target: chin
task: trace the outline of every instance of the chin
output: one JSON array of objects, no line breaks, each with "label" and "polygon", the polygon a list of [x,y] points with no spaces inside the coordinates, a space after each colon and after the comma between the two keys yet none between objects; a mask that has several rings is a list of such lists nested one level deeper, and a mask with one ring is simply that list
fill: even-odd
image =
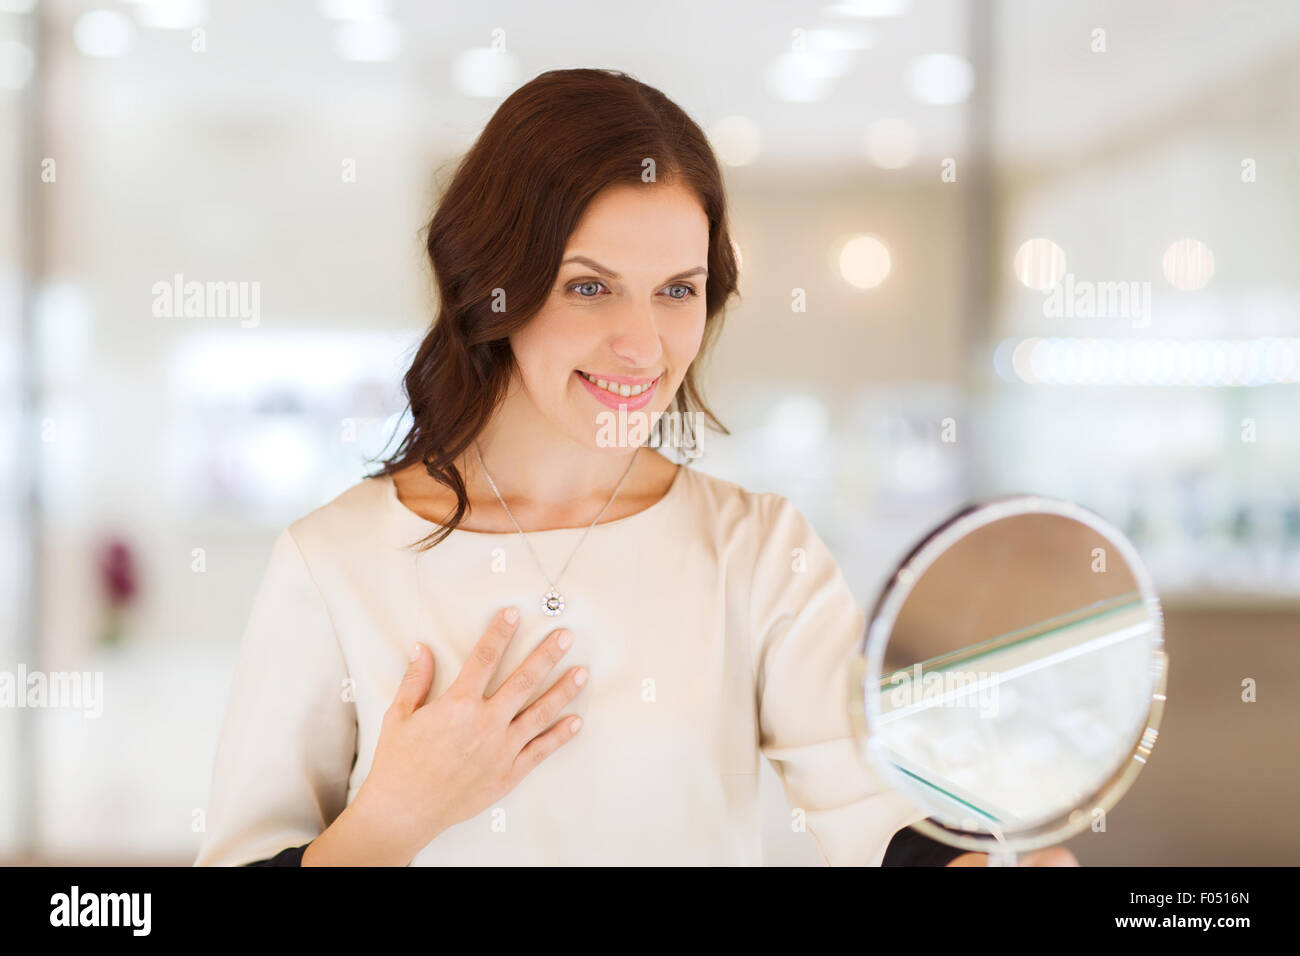
[{"label": "chin", "polygon": [[580,443],[592,448],[616,453],[629,451],[645,444],[650,435],[650,427],[662,412],[659,408],[646,407],[638,410],[621,412],[611,409],[598,413],[599,420],[587,420],[584,427],[570,432]]}]

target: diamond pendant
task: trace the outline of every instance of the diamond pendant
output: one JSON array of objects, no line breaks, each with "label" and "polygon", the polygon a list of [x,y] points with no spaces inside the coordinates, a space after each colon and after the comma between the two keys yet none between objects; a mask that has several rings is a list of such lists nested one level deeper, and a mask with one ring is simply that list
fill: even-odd
[{"label": "diamond pendant", "polygon": [[563,597],[552,587],[548,592],[544,600],[544,607],[545,613],[549,616],[554,616],[558,615],[563,611],[565,606]]}]

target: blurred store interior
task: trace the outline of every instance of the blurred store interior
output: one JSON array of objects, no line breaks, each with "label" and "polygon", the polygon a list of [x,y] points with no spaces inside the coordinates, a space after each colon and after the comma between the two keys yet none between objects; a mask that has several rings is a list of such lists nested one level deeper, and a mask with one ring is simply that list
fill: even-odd
[{"label": "blurred store interior", "polygon": [[[1300,836],[1289,811],[1300,776],[1300,269],[1300,6],[1286,0],[871,0],[625,4],[593,10],[577,0],[449,5],[408,1],[0,0],[0,524],[0,667],[104,673],[104,712],[0,709],[0,861],[190,864],[238,640],[275,533],[367,475],[403,416],[402,373],[433,314],[420,234],[440,182],[506,94],[546,68],[613,66],[665,91],[702,124],[725,165],[742,285],[704,380],[709,402],[733,434],[706,433],[699,469],[792,498],[830,545],[866,606],[916,537],[969,499],[1026,491],[1074,499],[1125,530],[1148,565],[1163,604],[1172,669],[1160,745],[1104,834],[1084,833],[1069,844],[1083,864],[1294,864]],[[258,284],[258,317],[158,317],[155,287],[184,277]],[[816,865],[812,839],[791,831],[778,781],[764,762],[766,859],[773,864]]]}]

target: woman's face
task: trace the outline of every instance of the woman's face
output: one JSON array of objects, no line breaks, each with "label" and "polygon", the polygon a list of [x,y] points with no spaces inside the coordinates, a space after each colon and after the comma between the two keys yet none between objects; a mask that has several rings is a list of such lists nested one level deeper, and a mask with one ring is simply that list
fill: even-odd
[{"label": "woman's face", "polygon": [[[589,447],[610,446],[608,424],[618,420],[622,406],[626,419],[651,422],[668,407],[699,349],[705,326],[705,299],[709,234],[708,219],[696,195],[686,187],[662,183],[611,186],[593,199],[568,242],[550,297],[539,313],[510,339],[520,374],[512,389],[518,389],[556,430]],[[585,380],[583,373],[606,384]]]}]

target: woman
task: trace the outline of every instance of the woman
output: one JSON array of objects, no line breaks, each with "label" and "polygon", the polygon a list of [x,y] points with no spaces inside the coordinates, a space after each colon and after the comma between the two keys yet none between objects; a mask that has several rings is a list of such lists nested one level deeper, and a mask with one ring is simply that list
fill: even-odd
[{"label": "woman", "polygon": [[[386,467],[282,531],[254,603],[220,740],[199,864],[759,864],[758,760],[766,755],[782,778],[796,827],[806,826],[831,864],[879,864],[894,834],[921,815],[867,771],[853,739],[847,708],[847,670],[865,619],[830,552],[791,502],[677,465],[653,447],[666,421],[684,424],[688,456],[698,420],[725,431],[700,398],[696,376],[738,283],[719,169],[701,129],[661,93],[621,73],[586,69],[545,72],[506,99],[460,165],[429,226],[427,247],[440,292],[440,312],[405,378],[414,423]],[[637,424],[659,425],[649,443]]]}]

